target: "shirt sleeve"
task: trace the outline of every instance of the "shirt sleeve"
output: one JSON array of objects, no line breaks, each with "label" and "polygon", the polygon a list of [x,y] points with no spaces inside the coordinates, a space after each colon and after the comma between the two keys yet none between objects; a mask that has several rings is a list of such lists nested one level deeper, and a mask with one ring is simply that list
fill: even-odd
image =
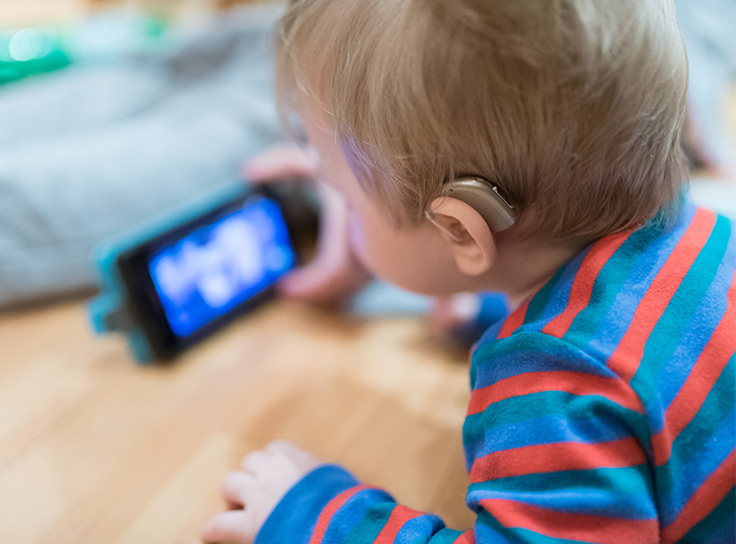
[{"label": "shirt sleeve", "polygon": [[560,543],[633,544],[659,542],[659,530],[647,452],[647,430],[640,401],[630,387],[601,364],[561,341],[541,334],[515,334],[505,340],[479,346],[474,355],[471,376],[472,394],[463,434],[470,480],[466,503],[477,515],[474,527],[467,531],[449,530],[439,518],[398,504],[384,491],[363,485],[339,466],[323,466],[310,473],[287,494],[260,530],[255,544],[278,542],[312,544],[405,543],[409,544],[532,543]]},{"label": "shirt sleeve", "polygon": [[480,345],[474,354],[471,375],[471,398],[463,432],[466,459],[470,473],[467,503],[478,515],[475,531],[476,542],[578,542],[608,544],[631,544],[659,542],[659,527],[650,460],[651,443],[646,414],[638,395],[627,383],[593,356],[556,338],[541,333],[518,332],[505,339]]}]

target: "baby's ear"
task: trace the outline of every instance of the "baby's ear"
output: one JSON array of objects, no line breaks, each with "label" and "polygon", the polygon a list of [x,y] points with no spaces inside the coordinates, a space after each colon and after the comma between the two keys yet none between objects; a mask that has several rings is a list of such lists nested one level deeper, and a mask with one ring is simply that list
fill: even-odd
[{"label": "baby's ear", "polygon": [[479,212],[467,203],[452,197],[439,197],[432,202],[426,216],[441,232],[452,253],[459,270],[470,276],[478,276],[487,272],[494,264],[496,257],[496,244],[492,231]]}]

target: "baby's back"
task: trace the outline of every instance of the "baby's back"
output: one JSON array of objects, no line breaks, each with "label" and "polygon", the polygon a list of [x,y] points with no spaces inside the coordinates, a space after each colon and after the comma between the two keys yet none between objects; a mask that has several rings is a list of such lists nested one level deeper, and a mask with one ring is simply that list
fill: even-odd
[{"label": "baby's back", "polygon": [[[531,300],[484,336],[474,356],[474,389],[480,380],[492,385],[512,372],[488,361],[500,361],[501,353],[535,349],[546,354],[558,350],[574,362],[559,367],[585,377],[617,378],[619,394],[597,393],[617,402],[609,414],[600,414],[603,422],[618,418],[643,449],[651,475],[651,490],[662,542],[733,542],[735,529],[734,486],[736,467],[736,421],[734,402],[736,359],[736,240],[731,220],[686,203],[678,223],[665,229],[653,223],[643,228],[603,238],[563,267]],[[517,377],[537,370],[541,362],[527,363],[522,352]],[[580,392],[568,384],[562,388],[576,395],[565,401],[579,406]],[[592,411],[598,408],[581,408],[577,415]]]}]

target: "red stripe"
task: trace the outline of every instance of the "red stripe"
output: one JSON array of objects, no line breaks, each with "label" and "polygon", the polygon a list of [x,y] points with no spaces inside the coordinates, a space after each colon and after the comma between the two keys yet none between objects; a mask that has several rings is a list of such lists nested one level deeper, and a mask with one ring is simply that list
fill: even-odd
[{"label": "red stripe", "polygon": [[405,506],[399,505],[393,509],[386,524],[373,542],[376,544],[386,544],[393,543],[398,533],[407,522],[424,514],[411,509]]},{"label": "red stripe", "polygon": [[312,544],[317,544],[321,542],[332,518],[337,511],[352,497],[359,492],[369,488],[365,485],[359,485],[346,490],[339,494],[329,502],[320,515],[309,543]]},{"label": "red stripe", "polygon": [[608,361],[608,365],[628,382],[634,376],[642,359],[645,345],[652,331],[709,237],[715,224],[716,216],[713,212],[698,209],[690,225],[651,284],[635,311],[632,321],[617,348]]},{"label": "red stripe", "polygon": [[728,305],[725,313],[693,367],[687,379],[666,411],[662,430],[652,437],[654,456],[656,465],[660,466],[669,461],[673,442],[697,414],[706,398],[736,350],[736,299],[736,274],[727,295]]},{"label": "red stripe", "polygon": [[499,451],[476,459],[470,473],[470,482],[474,483],[522,475],[574,470],[593,470],[601,468],[616,468],[636,466],[646,462],[646,457],[637,440],[631,437],[613,441],[596,443],[565,442],[528,446]]},{"label": "red stripe", "polygon": [[523,528],[553,538],[599,544],[620,544],[624,542],[638,543],[643,542],[659,542],[658,520],[632,520],[555,511],[519,502],[503,499],[484,499],[479,502],[497,521],[507,528]]},{"label": "red stripe", "polygon": [[473,530],[467,531],[460,535],[452,544],[476,544]]},{"label": "red stripe", "polygon": [[707,479],[688,501],[676,519],[662,531],[662,542],[666,543],[679,541],[689,531],[715,509],[734,486],[736,478],[736,449],[726,459]]},{"label": "red stripe", "polygon": [[507,317],[502,326],[497,338],[500,339],[509,337],[513,332],[523,324],[528,306],[531,300],[531,298],[526,301]]},{"label": "red stripe", "polygon": [[558,391],[580,396],[595,395],[604,397],[626,408],[641,413],[645,413],[640,400],[634,391],[618,377],[613,378],[569,371],[548,371],[544,372],[529,372],[503,379],[489,386],[473,391],[471,397],[468,410],[468,416],[482,412],[495,403],[508,398],[547,391]]},{"label": "red stripe", "polygon": [[606,263],[632,233],[636,229],[629,230],[604,238],[593,246],[586,255],[573,281],[567,307],[543,328],[542,332],[560,338],[566,333],[576,317],[589,303],[592,295],[593,287],[598,275]]}]

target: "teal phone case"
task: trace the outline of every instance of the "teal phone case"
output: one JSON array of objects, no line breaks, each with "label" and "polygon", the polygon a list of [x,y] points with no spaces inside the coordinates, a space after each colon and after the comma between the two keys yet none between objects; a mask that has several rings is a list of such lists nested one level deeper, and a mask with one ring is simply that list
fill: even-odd
[{"label": "teal phone case", "polygon": [[234,182],[215,189],[210,193],[191,202],[149,220],[112,238],[103,241],[94,249],[94,261],[99,277],[100,294],[90,301],[87,307],[89,321],[95,333],[102,334],[117,332],[127,336],[131,352],[136,361],[141,364],[151,364],[155,359],[155,354],[140,324],[131,310],[130,294],[123,281],[117,263],[120,255],[197,218],[207,214],[238,198],[247,196],[249,188],[242,182]]}]

